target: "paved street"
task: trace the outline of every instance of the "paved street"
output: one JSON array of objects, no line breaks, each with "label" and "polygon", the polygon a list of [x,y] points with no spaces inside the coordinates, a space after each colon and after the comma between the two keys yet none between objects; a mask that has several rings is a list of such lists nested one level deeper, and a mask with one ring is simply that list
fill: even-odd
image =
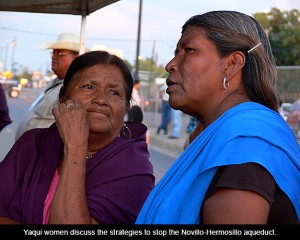
[{"label": "paved street", "polygon": [[[183,114],[182,119],[182,124],[180,138],[176,139],[173,139],[169,138],[169,135],[165,135],[161,130],[159,135],[156,133],[157,129],[161,122],[161,114],[159,113],[149,112],[145,112],[144,115],[144,119],[143,123],[147,126],[150,131],[151,135],[150,146],[157,149],[158,148],[167,153],[175,157],[179,156],[182,152],[184,143],[188,135],[185,131],[187,125],[189,121],[189,117],[185,114]],[[169,134],[171,131],[171,124],[169,124]]]}]

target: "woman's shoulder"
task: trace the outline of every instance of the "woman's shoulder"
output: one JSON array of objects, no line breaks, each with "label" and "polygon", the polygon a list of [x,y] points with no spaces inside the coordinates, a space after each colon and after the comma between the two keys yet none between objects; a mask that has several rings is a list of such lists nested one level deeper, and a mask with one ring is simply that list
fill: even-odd
[{"label": "woman's shoulder", "polygon": [[[235,164],[224,166],[219,167],[210,184],[206,194],[205,199],[209,198],[213,194],[214,190],[220,187],[229,188],[239,190],[246,190],[255,192],[265,198],[269,203],[271,207],[270,212],[270,216],[268,221],[275,223],[298,223],[297,216],[294,209],[291,200],[287,196],[280,188],[277,184],[272,175],[264,167],[259,164],[251,162],[240,164]],[[285,211],[284,209],[278,206],[285,206]],[[282,215],[288,215],[283,218]]]},{"label": "woman's shoulder", "polygon": [[126,123],[125,121],[126,126],[126,128],[127,126],[131,133],[131,137],[134,138],[138,138],[142,136],[143,135],[145,135],[148,129],[143,123],[139,122],[127,121]]}]

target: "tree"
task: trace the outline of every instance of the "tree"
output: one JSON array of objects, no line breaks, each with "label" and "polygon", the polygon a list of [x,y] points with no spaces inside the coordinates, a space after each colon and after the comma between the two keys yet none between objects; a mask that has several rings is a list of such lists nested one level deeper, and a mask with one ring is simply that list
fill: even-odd
[{"label": "tree", "polygon": [[269,38],[270,43],[272,47],[274,57],[278,66],[295,66],[300,65],[300,12],[296,9],[289,11],[281,11],[276,8],[272,8],[269,13],[256,13],[252,16],[263,26],[267,33]]}]

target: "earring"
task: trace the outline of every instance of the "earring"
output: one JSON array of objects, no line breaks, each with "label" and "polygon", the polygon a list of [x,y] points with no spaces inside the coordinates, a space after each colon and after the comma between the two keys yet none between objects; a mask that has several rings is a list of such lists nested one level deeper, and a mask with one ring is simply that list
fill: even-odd
[{"label": "earring", "polygon": [[226,75],[223,80],[223,88],[226,89],[229,87],[229,81],[227,81]]},{"label": "earring", "polygon": [[128,139],[132,138],[131,137],[131,132],[129,128],[127,127],[125,123],[124,122],[122,130],[121,135]]}]

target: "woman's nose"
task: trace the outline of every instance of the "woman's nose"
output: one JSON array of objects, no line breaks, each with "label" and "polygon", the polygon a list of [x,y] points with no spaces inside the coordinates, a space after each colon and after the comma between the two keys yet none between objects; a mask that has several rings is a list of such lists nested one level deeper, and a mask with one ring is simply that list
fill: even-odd
[{"label": "woman's nose", "polygon": [[165,70],[169,73],[173,72],[175,68],[175,57],[165,66]]},{"label": "woman's nose", "polygon": [[108,100],[106,95],[102,93],[97,92],[97,93],[94,94],[92,101],[92,103],[95,103],[100,105],[107,104]]}]

